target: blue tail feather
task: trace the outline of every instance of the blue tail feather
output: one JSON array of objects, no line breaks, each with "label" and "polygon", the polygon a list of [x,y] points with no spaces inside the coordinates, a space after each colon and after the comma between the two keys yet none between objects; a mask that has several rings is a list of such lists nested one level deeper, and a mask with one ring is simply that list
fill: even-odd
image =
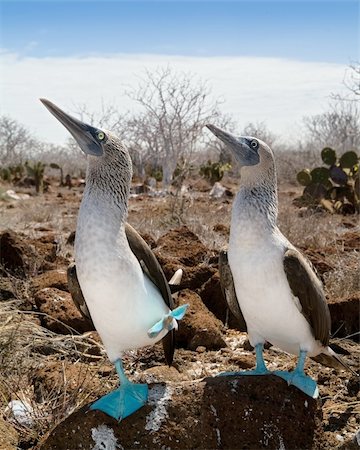
[{"label": "blue tail feather", "polygon": [[184,316],[189,305],[188,304],[184,304],[171,311],[167,314],[160,320],[153,325],[148,331],[148,335],[150,338],[154,338],[160,334],[160,332],[166,329],[170,330],[174,328],[174,320],[181,320]]}]

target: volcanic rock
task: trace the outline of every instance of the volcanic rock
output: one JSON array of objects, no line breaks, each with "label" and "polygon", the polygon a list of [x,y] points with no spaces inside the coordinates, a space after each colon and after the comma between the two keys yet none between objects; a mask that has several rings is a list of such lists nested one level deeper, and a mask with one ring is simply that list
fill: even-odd
[{"label": "volcanic rock", "polygon": [[204,347],[208,350],[216,350],[227,346],[222,336],[221,330],[223,329],[223,325],[204,305],[200,297],[194,292],[186,289],[180,292],[177,301],[177,305],[190,304],[184,317],[179,323],[179,328],[176,334],[176,342],[181,346],[193,350],[200,346]]},{"label": "volcanic rock", "polygon": [[181,286],[194,290],[201,287],[216,271],[209,263],[210,253],[206,247],[194,233],[185,226],[176,229],[172,230],[167,233],[158,240],[154,252],[159,262],[163,269],[167,279],[171,278],[177,269],[183,269],[183,277],[181,282]]},{"label": "volcanic rock", "polygon": [[71,333],[71,329],[69,327],[81,333],[92,330],[91,329],[88,322],[83,318],[73,302],[71,295],[67,292],[54,288],[45,288],[35,293],[34,297],[35,303],[40,312],[45,314],[41,317],[42,325],[46,328],[57,333],[64,334]]},{"label": "volcanic rock", "polygon": [[223,376],[190,382],[149,385],[149,399],[145,406],[119,423],[101,412],[89,410],[88,406],[72,414],[45,437],[38,447],[42,450],[54,450],[133,449],[223,449],[284,448],[299,449],[322,448],[319,444],[323,438],[321,402],[314,400],[275,376],[256,376],[250,377]]},{"label": "volcanic rock", "polygon": [[67,275],[66,270],[59,269],[57,270],[51,270],[39,275],[31,280],[31,288],[34,293],[45,288],[50,287],[56,288],[64,291],[68,291]]}]

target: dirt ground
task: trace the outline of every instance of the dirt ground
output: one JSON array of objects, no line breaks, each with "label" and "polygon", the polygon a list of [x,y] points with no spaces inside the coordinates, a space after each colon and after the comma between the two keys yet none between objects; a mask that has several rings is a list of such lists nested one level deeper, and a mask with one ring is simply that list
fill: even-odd
[{"label": "dirt ground", "polygon": [[[0,200],[0,235],[10,229],[13,234],[3,237],[2,245],[8,245],[13,259],[7,259],[8,267],[2,267],[0,278],[0,359],[2,370],[0,377],[0,449],[33,448],[44,433],[75,410],[108,391],[117,384],[117,378],[96,333],[88,330],[78,317],[67,291],[65,270],[73,257],[73,233],[83,188],[61,188],[52,183],[49,193],[20,200]],[[218,318],[213,317],[221,337],[198,336],[195,331],[190,340],[184,337],[182,347],[176,350],[174,368],[164,368],[164,356],[160,345],[128,353],[123,361],[131,379],[147,381],[195,380],[214,375],[222,371],[234,371],[252,367],[256,359],[244,333],[236,329],[235,319],[227,316],[225,306],[217,300],[219,293],[217,254],[227,244],[233,196],[218,199],[210,198],[209,189],[200,179],[187,182],[187,189],[168,195],[133,194],[130,200],[128,221],[140,232],[154,250],[167,273],[179,260],[184,270],[186,285]],[[297,208],[291,201],[301,193],[298,187],[286,185],[279,187],[279,225],[282,232],[309,257],[323,280],[332,314],[333,342],[343,347],[346,361],[358,371],[360,356],[359,333],[359,270],[360,229],[358,217],[333,215],[320,211],[309,211]],[[326,439],[321,448],[357,448],[360,441],[360,396],[358,379],[348,372],[327,368],[308,359],[305,371],[318,382],[322,403],[323,423]],[[293,368],[297,358],[270,347],[263,354],[270,370]],[[22,419],[15,420],[7,404],[17,399],[28,404],[30,413],[25,412]],[[175,251],[174,236],[189,239],[187,248],[192,257],[185,258],[186,248]],[[223,183],[236,194],[236,181],[227,179]],[[56,309],[56,304],[66,305]]]}]

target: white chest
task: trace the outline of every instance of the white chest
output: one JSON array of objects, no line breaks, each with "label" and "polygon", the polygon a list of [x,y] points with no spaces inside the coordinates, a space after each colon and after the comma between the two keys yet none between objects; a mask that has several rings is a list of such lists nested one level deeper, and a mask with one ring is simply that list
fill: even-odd
[{"label": "white chest", "polygon": [[95,326],[103,341],[109,355],[110,359],[117,359],[122,351],[131,348],[137,348],[157,342],[147,337],[147,330],[163,317],[169,310],[157,288],[144,275],[137,259],[131,250],[127,241],[123,224],[112,215],[82,207],[79,217],[76,235],[75,250],[75,257],[79,282]]},{"label": "white chest", "polygon": [[232,227],[229,246],[229,263],[233,276],[235,288],[239,304],[247,324],[250,340],[255,345],[266,340],[289,352],[297,354],[300,347],[307,350],[313,350],[314,342],[309,324],[301,313],[301,307],[299,302],[292,293],[283,266],[283,260],[286,241],[276,229],[274,234],[265,229],[261,233],[260,225],[255,223],[251,227],[248,223],[245,230],[238,227]]}]

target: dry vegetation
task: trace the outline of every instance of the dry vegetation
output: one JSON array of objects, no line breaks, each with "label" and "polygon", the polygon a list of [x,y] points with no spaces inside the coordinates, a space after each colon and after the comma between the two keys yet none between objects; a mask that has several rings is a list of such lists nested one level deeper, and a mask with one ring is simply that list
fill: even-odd
[{"label": "dry vegetation", "polygon": [[[0,410],[7,425],[0,424],[0,441],[4,438],[8,449],[17,440],[19,449],[32,448],[43,434],[74,410],[103,394],[116,384],[116,377],[96,333],[88,332],[81,334],[69,327],[67,334],[57,334],[43,326],[42,315],[34,306],[32,283],[41,263],[37,263],[27,277],[19,278],[8,274],[7,282],[12,292],[11,299],[0,302]],[[328,266],[323,275],[329,299],[359,295],[359,226],[357,217],[333,215],[320,211],[312,212],[297,209],[291,202],[300,192],[299,188],[283,184],[280,188],[280,206],[279,217],[280,227],[293,243]],[[227,243],[232,198],[211,199],[207,192],[200,192],[190,186],[200,186],[203,182],[197,179],[186,182],[188,189],[183,194],[160,196],[139,195],[131,197],[129,211],[129,222],[142,233],[156,240],[168,230],[184,224],[197,235],[214,254]],[[23,233],[33,240],[52,234],[56,244],[56,258],[54,268],[64,268],[73,255],[73,247],[67,240],[76,225],[76,217],[82,192],[81,188],[71,189],[54,187],[42,196],[32,196],[26,200],[0,202],[0,231],[8,229]],[[359,427],[360,402],[357,380],[344,373],[338,373],[309,361],[307,370],[318,380],[323,398],[324,425],[328,438],[325,448],[333,448],[351,440]],[[244,344],[245,334],[228,329],[225,333],[229,348],[202,353],[181,349],[177,350],[176,366],[180,379],[196,379],[225,370],[235,370],[254,363],[254,357]],[[135,379],[157,380],[155,368],[164,363],[161,351],[157,347],[129,353],[125,360],[126,367]],[[358,331],[347,336],[336,330],[341,337],[341,343],[351,354],[347,359],[356,366],[359,361]],[[270,367],[292,367],[294,360],[273,348],[264,353]],[[20,400],[29,406],[28,422],[14,419],[8,406],[10,400]],[[228,178],[223,181],[235,193],[237,180]]]}]

